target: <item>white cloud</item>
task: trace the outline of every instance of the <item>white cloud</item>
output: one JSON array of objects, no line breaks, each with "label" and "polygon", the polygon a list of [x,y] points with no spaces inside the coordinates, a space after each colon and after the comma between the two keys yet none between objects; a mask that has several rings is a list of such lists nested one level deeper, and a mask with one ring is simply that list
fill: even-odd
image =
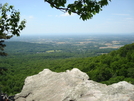
[{"label": "white cloud", "polygon": [[77,15],[74,13],[73,12],[70,16],[68,12],[65,13],[57,15],[47,15],[47,17],[64,17],[73,16]]},{"label": "white cloud", "polygon": [[30,19],[32,19],[35,18],[31,15],[27,17]]},{"label": "white cloud", "polygon": [[61,16],[70,16],[68,12],[65,13],[60,15]]},{"label": "white cloud", "polygon": [[58,16],[62,17],[71,16],[75,16],[77,14],[72,13],[71,15],[67,12]]}]

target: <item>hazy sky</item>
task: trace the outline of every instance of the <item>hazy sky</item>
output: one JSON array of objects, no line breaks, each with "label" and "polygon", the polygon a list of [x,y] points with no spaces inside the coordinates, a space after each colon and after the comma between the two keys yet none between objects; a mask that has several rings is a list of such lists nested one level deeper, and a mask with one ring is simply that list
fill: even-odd
[{"label": "hazy sky", "polygon": [[[48,3],[44,2],[44,0],[0,0],[0,4],[1,2],[3,4],[7,2],[8,4],[16,6],[15,7],[15,9],[19,10],[21,14],[21,19],[26,19],[27,22],[26,27],[22,32],[21,34],[51,34],[67,34],[65,33],[72,34],[82,34],[87,33],[85,34],[100,33],[112,33],[116,34],[121,33],[134,33],[134,0],[111,0],[113,1],[109,3],[109,5],[104,7],[102,11],[98,14],[97,14],[91,19],[86,21],[82,21],[76,14],[72,14],[70,17],[67,13],[64,13],[56,9],[50,7]],[[72,0],[67,0],[70,1],[74,1]]]}]

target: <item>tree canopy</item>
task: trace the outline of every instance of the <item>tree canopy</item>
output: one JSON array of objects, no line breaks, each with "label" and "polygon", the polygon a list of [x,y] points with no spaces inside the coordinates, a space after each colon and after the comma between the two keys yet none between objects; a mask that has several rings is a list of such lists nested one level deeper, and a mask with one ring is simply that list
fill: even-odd
[{"label": "tree canopy", "polygon": [[[73,52],[57,52],[49,53],[45,52],[39,53],[29,52],[27,51],[28,49],[32,51],[31,48],[38,49],[36,50],[43,51],[41,50],[46,49],[50,50],[52,43],[50,44],[41,44],[22,42],[6,42],[8,43],[7,48],[9,49],[10,55],[7,57],[1,57],[0,62],[0,89],[1,87],[3,92],[7,92],[9,94],[15,94],[21,91],[23,84],[24,86],[24,81],[27,76],[34,75],[46,68],[56,72],[63,72],[67,70],[70,70],[74,68],[77,68],[86,73],[90,78],[90,80],[92,80],[103,83],[108,84],[116,83],[117,82],[122,81],[126,81],[131,83],[134,84],[134,43],[126,45],[117,50],[115,50],[107,54],[99,55],[101,56],[89,57],[83,57],[79,55],[81,54],[82,56],[82,52],[76,54],[77,50]],[[70,49],[70,47],[65,47],[67,48],[63,50]],[[16,49],[21,51],[20,52],[16,51]],[[81,57],[76,57],[76,55],[78,55]],[[101,53],[101,50],[97,51]],[[18,48],[20,45],[20,49]],[[88,53],[87,56],[89,56]],[[62,49],[62,44],[61,47]]]},{"label": "tree canopy", "polygon": [[75,13],[80,16],[81,19],[83,20],[87,20],[92,18],[94,14],[95,15],[97,13],[99,13],[102,9],[102,7],[108,5],[108,1],[112,1],[110,0],[75,0],[74,3],[72,3],[68,4],[67,1],[68,0],[43,0],[46,2],[50,4],[50,6],[60,10],[64,12],[68,12],[71,16],[71,13]]},{"label": "tree canopy", "polygon": [[0,7],[0,55],[4,56],[7,55],[4,51],[3,53],[4,47],[7,46],[3,43],[5,39],[9,39],[15,35],[18,36],[20,35],[20,31],[22,31],[25,27],[25,25],[26,21],[24,20],[20,22],[20,12],[14,9],[14,6],[10,5],[9,7],[8,3],[5,3],[4,5]]}]

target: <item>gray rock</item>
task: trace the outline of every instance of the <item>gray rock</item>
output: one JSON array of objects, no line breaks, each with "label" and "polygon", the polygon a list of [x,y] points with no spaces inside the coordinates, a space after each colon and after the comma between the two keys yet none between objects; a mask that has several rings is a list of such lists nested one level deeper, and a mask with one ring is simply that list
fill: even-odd
[{"label": "gray rock", "polygon": [[106,84],[97,83],[97,82],[90,80],[88,80],[89,78],[87,74],[82,72],[78,69],[75,68],[70,71],[68,70],[65,72],[58,73],[50,71],[49,69],[44,69],[43,71],[36,75],[27,77],[25,80],[25,83],[21,92],[20,93],[15,95],[15,101],[134,101],[134,85],[131,84],[124,81],[107,86]]}]

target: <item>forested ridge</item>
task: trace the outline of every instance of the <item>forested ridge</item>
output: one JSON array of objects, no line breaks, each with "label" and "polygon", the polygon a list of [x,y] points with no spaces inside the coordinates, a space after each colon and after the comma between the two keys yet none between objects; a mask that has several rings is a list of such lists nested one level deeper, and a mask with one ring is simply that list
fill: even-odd
[{"label": "forested ridge", "polygon": [[[32,54],[34,53],[28,54],[19,52],[17,53],[12,52],[6,57],[0,57],[0,87],[2,91],[7,93],[11,95],[15,94],[21,91],[25,78],[28,76],[36,74],[46,68],[48,68],[53,71],[60,72],[66,71],[67,69],[78,68],[89,75],[90,79],[99,82],[103,83],[110,84],[124,80],[134,84],[134,43],[123,46],[119,50],[115,50],[107,54],[99,55],[101,56],[89,57],[73,57],[69,54],[61,53],[55,52],[57,53],[47,53],[49,54],[40,53]],[[49,48],[51,47],[46,47]]]}]

